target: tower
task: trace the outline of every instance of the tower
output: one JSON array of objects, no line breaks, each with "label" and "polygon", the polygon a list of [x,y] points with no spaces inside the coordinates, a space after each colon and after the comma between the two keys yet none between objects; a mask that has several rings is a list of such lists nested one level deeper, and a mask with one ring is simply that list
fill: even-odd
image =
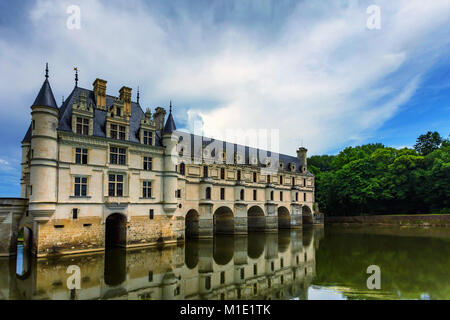
[{"label": "tower", "polygon": [[162,142],[165,148],[164,155],[164,167],[163,188],[163,192],[164,210],[167,212],[172,212],[176,210],[177,204],[177,200],[175,194],[176,189],[177,191],[177,175],[176,168],[178,156],[177,154],[176,147],[178,139],[175,133],[176,127],[172,114],[172,106],[170,102],[170,110],[168,118],[162,132]]},{"label": "tower", "polygon": [[57,171],[58,151],[57,132],[59,112],[48,78],[48,65],[47,63],[45,80],[34,102],[31,107],[32,112],[30,165],[29,208],[29,210],[36,222],[47,221],[53,214],[55,210],[57,198]]},{"label": "tower", "polygon": [[297,156],[299,160],[300,164],[300,168],[301,172],[306,172],[307,168],[307,149],[303,147],[300,147],[297,151]]}]

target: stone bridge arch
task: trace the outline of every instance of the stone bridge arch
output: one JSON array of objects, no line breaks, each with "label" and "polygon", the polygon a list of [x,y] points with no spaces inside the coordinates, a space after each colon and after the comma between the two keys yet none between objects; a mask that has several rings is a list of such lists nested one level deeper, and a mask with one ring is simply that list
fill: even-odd
[{"label": "stone bridge arch", "polygon": [[310,207],[306,205],[302,206],[302,221],[303,225],[308,224],[313,224],[313,215],[312,211]]},{"label": "stone bridge arch", "polygon": [[187,213],[185,217],[185,238],[198,238],[199,234],[199,215],[198,211],[194,209],[190,209]]},{"label": "stone bridge arch", "polygon": [[260,206],[256,205],[250,207],[247,212],[247,217],[248,221],[247,223],[248,227],[248,231],[264,231],[265,229],[265,222],[266,218],[264,212],[264,211]]},{"label": "stone bridge arch", "polygon": [[113,213],[108,215],[105,221],[105,248],[126,247],[127,243],[127,216],[122,213]]},{"label": "stone bridge arch", "polygon": [[217,208],[214,212],[213,217],[213,229],[215,234],[234,234],[234,215],[232,209],[229,208],[231,207],[226,206],[222,206]]},{"label": "stone bridge arch", "polygon": [[280,206],[277,211],[278,213],[278,228],[281,229],[289,229],[290,227],[291,221],[290,223],[291,218],[289,210],[285,207],[284,206]]}]

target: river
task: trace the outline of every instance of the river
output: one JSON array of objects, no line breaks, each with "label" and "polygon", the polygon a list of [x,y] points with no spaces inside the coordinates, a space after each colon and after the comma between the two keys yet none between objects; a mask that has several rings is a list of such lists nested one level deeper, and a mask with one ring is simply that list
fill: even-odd
[{"label": "river", "polygon": [[[389,299],[450,299],[450,230],[446,228],[414,228],[359,226],[315,226],[299,231],[281,231],[277,233],[251,233],[247,236],[218,236],[210,240],[188,240],[183,244],[159,248],[150,248],[130,250],[114,249],[95,254],[74,255],[48,259],[32,259],[19,248],[17,259],[0,259],[0,299],[214,299]],[[367,279],[372,275],[366,271],[371,264],[379,267],[380,289],[367,289]]]}]

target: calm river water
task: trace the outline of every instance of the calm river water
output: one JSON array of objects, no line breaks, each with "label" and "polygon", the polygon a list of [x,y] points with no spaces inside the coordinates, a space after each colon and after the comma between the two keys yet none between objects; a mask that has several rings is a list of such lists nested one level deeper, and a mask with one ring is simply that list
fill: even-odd
[{"label": "calm river water", "polygon": [[[309,228],[302,231],[284,231],[277,234],[253,233],[246,236],[217,236],[209,241],[189,240],[183,245],[160,248],[151,248],[125,251],[121,249],[110,250],[104,253],[61,257],[52,259],[32,259],[20,253],[17,259],[0,259],[0,299],[326,299],[450,299],[450,229],[433,228],[349,227],[326,226]],[[368,290],[366,283],[368,276],[367,267],[371,265],[379,265],[381,273],[381,289]]]}]

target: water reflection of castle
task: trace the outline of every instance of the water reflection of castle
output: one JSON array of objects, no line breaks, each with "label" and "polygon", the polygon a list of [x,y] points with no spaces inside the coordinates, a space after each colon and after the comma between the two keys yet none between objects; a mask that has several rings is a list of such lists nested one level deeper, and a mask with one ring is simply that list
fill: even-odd
[{"label": "water reflection of castle", "polygon": [[[65,256],[55,259],[38,259],[24,257],[22,276],[16,274],[16,259],[0,259],[0,270],[10,270],[0,274],[0,299],[165,299],[169,300],[184,299],[284,299],[295,298],[306,299],[308,287],[315,275],[315,252],[323,235],[323,229],[313,227],[305,230],[295,230],[277,233],[252,233],[242,236],[220,236],[204,241],[187,241],[184,245],[167,247],[160,249],[125,250],[121,249],[107,251],[103,254],[72,256]],[[69,275],[66,268],[71,265],[78,265],[81,271],[81,290],[69,290],[66,285]]]}]

